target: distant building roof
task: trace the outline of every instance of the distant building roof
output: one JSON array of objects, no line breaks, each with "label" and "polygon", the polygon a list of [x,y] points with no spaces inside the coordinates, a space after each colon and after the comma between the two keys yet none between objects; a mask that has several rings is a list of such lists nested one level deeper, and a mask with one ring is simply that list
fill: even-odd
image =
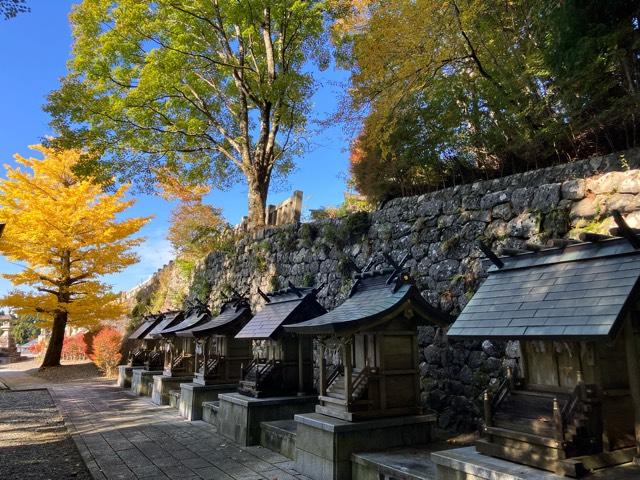
[{"label": "distant building roof", "polygon": [[282,326],[307,320],[326,313],[326,309],[319,304],[316,298],[317,290],[313,288],[300,288],[290,285],[289,287],[266,295],[269,301],[264,304],[262,308],[235,337],[240,338],[265,339],[269,338],[276,339],[283,331]]},{"label": "distant building roof", "polygon": [[251,310],[247,300],[244,298],[234,298],[225,302],[222,306],[219,314],[205,322],[186,330],[177,333],[178,336],[187,337],[204,337],[216,334],[234,334],[243,327],[247,320],[251,319]]},{"label": "distant building roof", "polygon": [[636,300],[640,275],[640,251],[635,250],[626,239],[616,238],[598,242],[574,244],[561,249],[557,248],[500,258],[504,264],[503,268],[490,267],[488,277],[448,331],[448,336],[455,338],[541,338],[583,339],[614,336],[622,317],[631,303]]},{"label": "distant building roof", "polygon": [[408,274],[400,273],[393,269],[385,269],[357,274],[349,298],[343,303],[328,313],[307,321],[284,327],[287,331],[303,334],[332,334],[349,333],[376,323],[385,318],[389,318],[410,305],[414,312],[416,322],[421,325],[433,323],[442,326],[447,326],[452,322],[453,318],[428,304],[414,284]]},{"label": "distant building roof", "polygon": [[184,312],[180,311],[172,311],[159,314],[162,319],[156,325],[143,339],[157,339],[162,338],[160,334],[163,330],[179,323],[183,320],[184,316]]},{"label": "distant building roof", "polygon": [[162,319],[162,315],[158,314],[145,316],[142,323],[129,335],[128,339],[133,340],[139,340],[144,338]]}]

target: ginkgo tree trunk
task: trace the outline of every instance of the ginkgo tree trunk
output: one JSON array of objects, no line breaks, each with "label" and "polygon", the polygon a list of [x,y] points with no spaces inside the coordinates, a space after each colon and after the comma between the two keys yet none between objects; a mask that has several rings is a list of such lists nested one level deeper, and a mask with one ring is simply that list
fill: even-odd
[{"label": "ginkgo tree trunk", "polygon": [[44,155],[43,159],[15,156],[18,168],[7,166],[6,179],[0,180],[0,222],[7,223],[0,241],[0,253],[24,268],[18,273],[2,275],[15,285],[26,288],[14,290],[0,300],[0,305],[11,307],[17,314],[37,314],[52,332],[41,368],[59,366],[66,326],[89,327],[97,325],[101,320],[116,319],[126,311],[119,294],[113,293],[108,285],[100,281],[101,276],[118,272],[139,260],[132,250],[142,242],[143,238],[130,238],[150,219],[141,217],[121,219],[117,218],[132,205],[134,200],[124,200],[127,186],[123,186],[113,193],[105,193],[99,185],[87,179],[79,179],[72,170],[82,156],[79,150],[56,151],[40,146],[34,146]]}]

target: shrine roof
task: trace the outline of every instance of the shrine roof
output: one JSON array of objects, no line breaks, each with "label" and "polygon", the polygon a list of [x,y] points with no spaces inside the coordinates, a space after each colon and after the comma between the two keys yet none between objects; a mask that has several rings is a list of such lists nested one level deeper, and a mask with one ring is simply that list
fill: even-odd
[{"label": "shrine roof", "polygon": [[266,298],[262,308],[244,327],[235,337],[240,338],[265,339],[270,338],[274,339],[282,333],[284,325],[300,322],[326,313],[325,309],[316,300],[317,289],[313,288],[304,288],[296,287],[291,284],[288,288],[265,294]]},{"label": "shrine roof", "polygon": [[184,312],[180,311],[172,311],[159,314],[161,319],[156,325],[143,339],[156,339],[161,338],[160,333],[165,329],[177,324],[181,322],[184,316]]},{"label": "shrine roof", "polygon": [[186,330],[177,333],[178,336],[189,337],[203,337],[219,333],[228,333],[233,334],[233,331],[227,332],[231,329],[236,328],[236,330],[242,326],[244,321],[251,317],[251,310],[247,300],[243,298],[234,298],[223,303],[219,314],[205,322]]},{"label": "shrine roof", "polygon": [[184,313],[182,321],[167,326],[167,327],[158,333],[164,337],[174,336],[179,332],[187,330],[198,326],[210,320],[211,318],[211,313],[206,305],[199,303],[188,308]]},{"label": "shrine roof", "polygon": [[156,314],[150,315],[144,317],[143,321],[128,337],[129,340],[139,340],[144,338],[162,319],[162,315]]},{"label": "shrine roof", "polygon": [[560,248],[552,248],[533,253],[526,253],[500,259],[504,265],[500,268],[493,266],[489,269],[487,278],[448,331],[448,336],[454,338],[499,338],[584,339],[614,336],[623,317],[632,303],[636,302],[640,275],[640,250],[635,250],[625,238],[610,238],[602,241],[579,243]]},{"label": "shrine roof", "polygon": [[398,273],[392,268],[361,273],[354,276],[355,282],[347,299],[340,305],[326,314],[307,321],[284,327],[288,331],[301,334],[331,334],[345,332],[353,332],[386,318],[391,318],[399,313],[404,309],[410,307],[418,325],[434,324],[441,326],[448,326],[454,318],[431,306],[422,296],[407,273]]}]

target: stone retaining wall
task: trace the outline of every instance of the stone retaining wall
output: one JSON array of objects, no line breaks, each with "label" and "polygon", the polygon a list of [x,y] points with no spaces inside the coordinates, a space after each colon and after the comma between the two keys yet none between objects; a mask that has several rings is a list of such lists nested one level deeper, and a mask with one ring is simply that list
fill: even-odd
[{"label": "stone retaining wall", "polygon": [[[288,280],[304,285],[324,284],[319,299],[329,310],[343,301],[351,285],[350,274],[368,263],[372,255],[387,252],[397,259],[410,252],[408,263],[425,298],[435,306],[455,315],[466,304],[485,275],[476,241],[481,237],[496,250],[503,246],[520,247],[527,241],[544,241],[551,237],[575,236],[581,231],[606,232],[611,225],[610,211],[620,209],[633,227],[640,227],[640,148],[610,155],[446,189],[423,195],[395,199],[371,214],[355,214],[345,218],[268,229],[238,242],[234,253],[211,253],[197,269],[191,281],[190,296],[207,296],[214,306],[218,306],[225,292],[232,287],[242,292],[249,291],[254,305],[260,305],[257,287],[270,290],[285,286]],[[475,427],[480,412],[478,398],[487,385],[498,381],[505,365],[518,353],[516,345],[501,345],[490,342],[456,342],[447,340],[445,332],[425,327],[420,333],[423,400],[438,412],[440,428],[463,430]]]}]

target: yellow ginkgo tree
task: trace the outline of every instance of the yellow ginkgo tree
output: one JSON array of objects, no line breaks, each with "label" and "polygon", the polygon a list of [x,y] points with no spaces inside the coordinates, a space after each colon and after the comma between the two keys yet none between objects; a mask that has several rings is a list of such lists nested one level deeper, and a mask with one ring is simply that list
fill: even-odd
[{"label": "yellow ginkgo tree", "polygon": [[16,155],[17,169],[6,165],[6,179],[0,179],[0,222],[6,224],[0,243],[0,252],[11,261],[25,266],[20,273],[2,275],[16,286],[23,286],[0,299],[0,305],[12,307],[18,314],[38,314],[52,332],[41,368],[59,366],[66,325],[91,327],[102,320],[116,318],[125,312],[125,307],[109,286],[99,280],[102,275],[116,273],[137,262],[138,258],[132,249],[142,242],[143,238],[131,238],[150,218],[117,218],[135,202],[123,199],[128,187],[124,186],[109,194],[89,179],[79,178],[73,173],[73,166],[80,160],[81,152],[73,150],[59,152],[40,146],[33,146],[44,158],[26,158]]}]

